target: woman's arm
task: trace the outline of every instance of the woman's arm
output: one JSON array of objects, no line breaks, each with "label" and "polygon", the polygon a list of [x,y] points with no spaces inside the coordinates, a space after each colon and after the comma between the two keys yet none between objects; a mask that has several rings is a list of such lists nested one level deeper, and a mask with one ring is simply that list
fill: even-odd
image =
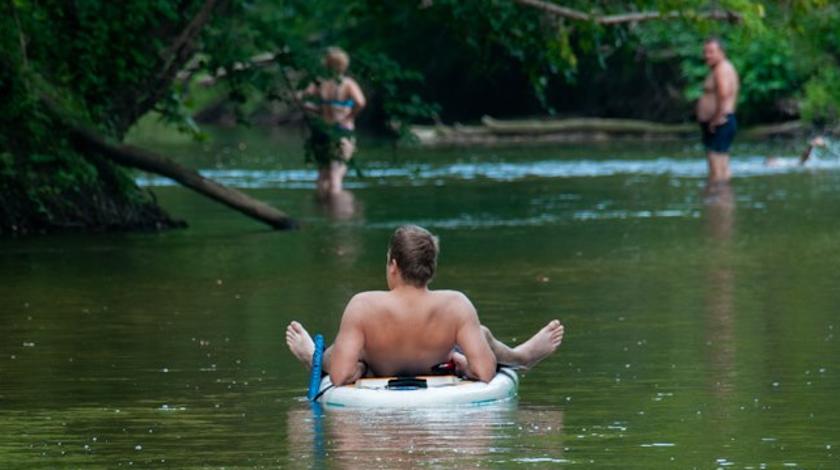
[{"label": "woman's arm", "polygon": [[320,113],[321,109],[321,105],[314,103],[320,98],[318,86],[314,83],[311,83],[302,91],[296,93],[296,99],[301,105],[304,111],[315,114]]},{"label": "woman's arm", "polygon": [[355,80],[350,79],[348,85],[350,98],[352,98],[354,102],[354,106],[351,112],[349,117],[353,119],[357,116],[366,105],[366,99],[363,92],[358,84]]}]

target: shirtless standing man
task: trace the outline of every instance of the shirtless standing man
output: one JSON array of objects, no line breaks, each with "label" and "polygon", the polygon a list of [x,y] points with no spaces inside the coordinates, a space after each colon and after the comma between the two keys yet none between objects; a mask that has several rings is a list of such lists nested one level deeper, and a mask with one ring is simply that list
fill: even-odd
[{"label": "shirtless standing man", "polygon": [[[335,342],[324,353],[322,367],[336,385],[349,384],[366,375],[383,376],[428,374],[435,365],[453,360],[460,372],[472,378],[488,382],[495,376],[497,363],[518,367],[531,367],[555,351],[562,341],[565,327],[554,319],[527,341],[511,349],[494,338],[489,329],[481,325],[475,308],[462,292],[447,290],[429,290],[428,285],[437,269],[438,239],[421,227],[408,225],[398,228],[391,237],[386,266],[387,291],[369,291],[356,294],[346,306]],[[299,322],[294,321],[287,327],[286,341],[290,350],[307,368],[311,367],[314,345],[312,338]],[[461,352],[455,352],[456,345]]]},{"label": "shirtless standing man", "polygon": [[737,128],[735,113],[737,97],[739,89],[739,78],[737,72],[726,56],[721,41],[712,37],[704,42],[703,55],[710,72],[703,85],[703,94],[697,104],[696,114],[701,127],[703,143],[707,153],[710,183],[727,183],[731,176],[729,165],[729,150]]}]

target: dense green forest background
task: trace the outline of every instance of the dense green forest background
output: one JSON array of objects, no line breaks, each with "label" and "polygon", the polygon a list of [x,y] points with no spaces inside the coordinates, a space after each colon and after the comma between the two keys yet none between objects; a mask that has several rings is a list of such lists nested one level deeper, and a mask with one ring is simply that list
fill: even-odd
[{"label": "dense green forest background", "polygon": [[750,0],[574,1],[556,2],[534,0],[308,1],[180,0],[124,1],[3,0],[0,4],[0,216],[0,234],[61,229],[127,229],[177,226],[127,174],[124,166],[143,167],[104,146],[119,143],[136,121],[151,113],[186,132],[201,135],[192,116],[209,106],[224,106],[242,122],[270,103],[283,103],[289,110],[295,107],[291,92],[321,74],[320,56],[325,46],[339,45],[352,54],[351,71],[372,98],[363,125],[387,133],[417,122],[478,120],[484,114],[500,117],[531,115],[572,115],[639,118],[671,122],[688,121],[706,69],[699,54],[704,37],[721,36],[743,80],[738,116],[747,124],[802,119],[823,130],[835,125],[840,114],[840,6],[827,0],[754,1]]}]

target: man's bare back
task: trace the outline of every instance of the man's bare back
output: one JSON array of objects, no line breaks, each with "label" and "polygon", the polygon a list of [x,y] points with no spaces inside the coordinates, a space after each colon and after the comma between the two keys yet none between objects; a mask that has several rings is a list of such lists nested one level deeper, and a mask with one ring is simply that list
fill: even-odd
[{"label": "man's bare back", "polygon": [[365,341],[361,356],[374,375],[382,376],[401,375],[414,375],[428,373],[435,365],[448,361],[454,347],[458,342],[459,332],[475,313],[475,309],[463,294],[453,291],[434,291],[415,289],[401,289],[389,291],[376,291],[359,294],[350,303],[361,303],[365,318],[360,324]]},{"label": "man's bare back", "polygon": [[[389,291],[370,291],[355,295],[346,306],[335,342],[324,354],[323,367],[329,374],[334,384],[349,384],[366,374],[380,376],[428,374],[436,364],[453,360],[464,375],[487,382],[495,375],[497,362],[517,367],[531,367],[555,351],[562,341],[565,328],[556,320],[551,321],[527,341],[512,349],[494,338],[490,331],[480,324],[475,308],[464,294],[449,290],[431,291],[427,286],[436,266],[437,242],[433,236],[420,227],[406,226],[398,229],[392,239],[386,273]],[[313,340],[300,323],[292,322],[286,330],[286,342],[291,352],[306,366],[310,367],[314,349]],[[401,271],[397,259],[405,268]]]}]

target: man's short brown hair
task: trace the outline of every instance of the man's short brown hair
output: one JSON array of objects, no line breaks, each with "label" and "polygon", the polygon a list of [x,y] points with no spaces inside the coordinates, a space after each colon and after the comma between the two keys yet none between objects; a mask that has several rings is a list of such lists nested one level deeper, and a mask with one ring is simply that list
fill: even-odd
[{"label": "man's short brown hair", "polygon": [[397,228],[390,239],[388,259],[395,261],[404,281],[418,287],[423,287],[430,283],[435,273],[439,248],[438,238],[425,229],[415,225],[404,225]]},{"label": "man's short brown hair", "polygon": [[717,45],[720,49],[720,50],[725,52],[725,45],[723,39],[717,36],[710,36],[705,39],[704,44],[717,44]]}]

